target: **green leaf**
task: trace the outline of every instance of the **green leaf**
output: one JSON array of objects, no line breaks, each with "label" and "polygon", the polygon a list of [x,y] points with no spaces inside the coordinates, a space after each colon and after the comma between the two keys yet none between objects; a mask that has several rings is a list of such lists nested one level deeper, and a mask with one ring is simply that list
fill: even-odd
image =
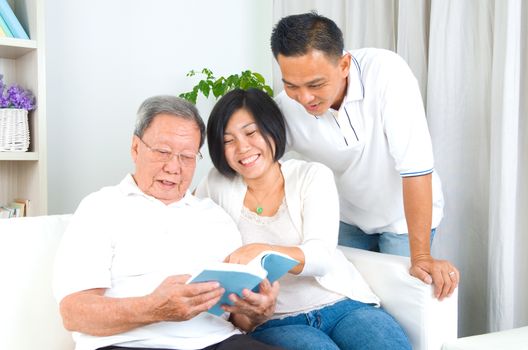
[{"label": "green leaf", "polygon": [[213,83],[212,87],[213,93],[216,99],[217,98],[224,95],[225,93],[226,88],[225,79],[222,77],[221,77]]},{"label": "green leaf", "polygon": [[260,83],[265,84],[265,80],[264,78],[261,74],[257,73],[253,73],[254,76]]},{"label": "green leaf", "polygon": [[178,96],[194,104],[196,104],[197,94],[197,92],[193,90],[193,91],[182,93]]},{"label": "green leaf", "polygon": [[212,71],[206,68],[203,68],[201,72],[207,76],[207,79],[211,79],[215,80],[214,79]]},{"label": "green leaf", "polygon": [[274,93],[273,95],[273,91],[270,86],[266,85],[264,86],[263,87],[264,91],[268,93],[267,94],[271,97],[273,97]]},{"label": "green leaf", "polygon": [[234,74],[231,74],[226,80],[226,85],[232,88],[234,87],[238,87],[240,83],[240,79],[238,75]]},{"label": "green leaf", "polygon": [[201,80],[198,84],[198,88],[206,98],[209,97],[210,87],[209,83],[207,81],[203,80]]},{"label": "green leaf", "polygon": [[242,75],[241,79],[240,77],[240,82],[239,84],[240,88],[246,90],[251,87],[250,85],[250,81],[247,76],[248,75]]},{"label": "green leaf", "polygon": [[194,104],[196,104],[197,98],[197,91],[195,91],[193,90],[190,94],[190,101]]}]

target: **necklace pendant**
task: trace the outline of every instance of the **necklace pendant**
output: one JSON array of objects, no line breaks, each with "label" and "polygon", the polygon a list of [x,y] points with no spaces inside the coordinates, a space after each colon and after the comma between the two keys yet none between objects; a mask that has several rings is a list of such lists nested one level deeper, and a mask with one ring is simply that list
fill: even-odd
[{"label": "necklace pendant", "polygon": [[257,206],[255,211],[257,211],[255,212],[259,215],[262,214],[263,210],[263,208],[259,206]]}]

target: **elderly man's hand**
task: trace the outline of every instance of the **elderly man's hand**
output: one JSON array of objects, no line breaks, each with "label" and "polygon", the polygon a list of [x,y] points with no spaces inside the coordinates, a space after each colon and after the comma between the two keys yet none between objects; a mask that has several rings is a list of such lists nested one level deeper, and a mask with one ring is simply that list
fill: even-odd
[{"label": "elderly man's hand", "polygon": [[456,267],[446,260],[438,260],[434,259],[429,255],[423,255],[412,259],[410,271],[411,275],[418,278],[428,284],[434,284],[434,296],[440,300],[446,297],[450,297],[458,285],[460,278],[460,274]]},{"label": "elderly man's hand", "polygon": [[247,289],[243,290],[241,298],[234,294],[229,295],[229,299],[233,302],[233,306],[223,305],[222,308],[226,311],[231,313],[231,319],[236,326],[246,331],[251,331],[257,326],[265,322],[274,314],[275,310],[276,301],[279,291],[279,284],[276,280],[272,285],[266,278],[259,284],[259,293],[255,293]]},{"label": "elderly man's hand", "polygon": [[182,321],[191,319],[200,313],[206,311],[217,303],[225,291],[224,289],[220,287],[218,282],[211,282],[184,284],[190,277],[189,275],[177,275],[166,278],[149,296],[149,301],[151,305],[153,316],[156,321]]}]

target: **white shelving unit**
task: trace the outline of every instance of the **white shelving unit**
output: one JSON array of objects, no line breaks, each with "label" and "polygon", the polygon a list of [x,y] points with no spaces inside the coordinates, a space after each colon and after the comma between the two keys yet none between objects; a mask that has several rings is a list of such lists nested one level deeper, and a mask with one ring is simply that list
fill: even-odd
[{"label": "white shelving unit", "polygon": [[4,82],[8,84],[16,83],[31,90],[37,98],[37,108],[29,113],[30,137],[30,147],[28,152],[0,152],[0,204],[6,204],[16,198],[30,199],[28,211],[29,216],[45,215],[47,211],[47,173],[46,140],[46,109],[44,47],[44,0],[14,0],[9,2],[22,25],[26,31],[31,40],[26,40],[10,38],[0,38],[0,73],[4,75]]}]

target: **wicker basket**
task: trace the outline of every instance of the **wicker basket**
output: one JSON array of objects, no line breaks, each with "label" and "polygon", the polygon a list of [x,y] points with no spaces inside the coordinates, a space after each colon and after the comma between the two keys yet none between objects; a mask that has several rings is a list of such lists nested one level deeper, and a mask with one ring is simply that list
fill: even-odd
[{"label": "wicker basket", "polygon": [[26,152],[29,147],[30,139],[28,121],[28,111],[24,109],[1,108],[0,111],[0,151],[21,152]]}]

